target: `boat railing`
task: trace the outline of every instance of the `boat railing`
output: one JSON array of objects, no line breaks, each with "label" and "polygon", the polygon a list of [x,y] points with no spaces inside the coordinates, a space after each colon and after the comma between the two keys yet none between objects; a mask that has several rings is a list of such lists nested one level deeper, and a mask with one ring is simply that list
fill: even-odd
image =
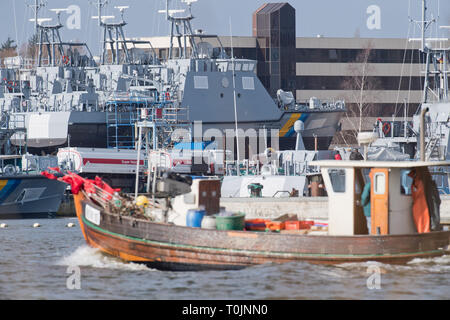
[{"label": "boat railing", "polygon": [[404,120],[397,120],[383,121],[378,118],[374,126],[373,132],[377,133],[380,138],[410,138],[414,137],[418,135],[415,131],[413,127],[412,121]]},{"label": "boat railing", "polygon": [[171,124],[186,123],[187,121],[187,108],[174,107],[172,104],[166,105],[162,103],[154,103],[148,108],[138,108],[138,114],[141,121],[147,121],[157,123]]},{"label": "boat railing", "polygon": [[273,195],[272,198],[274,198],[278,196],[278,197],[282,197],[280,196],[279,195],[283,194],[287,194],[288,196],[288,198],[291,194],[292,193],[286,190],[278,190],[280,191],[276,191]]},{"label": "boat railing", "polygon": [[297,176],[314,173],[320,173],[320,169],[314,166],[309,166],[307,161],[282,161],[280,164],[278,160],[266,161],[245,159],[240,161],[232,160],[225,160],[225,175],[231,176],[238,175],[237,169],[239,166],[239,175],[268,175],[291,176]]},{"label": "boat railing", "polygon": [[306,112],[311,113],[318,112],[346,112],[346,106],[344,100],[328,101],[318,101],[318,103],[313,103],[309,100],[305,100],[297,103],[294,103],[290,105],[283,105],[285,106],[278,105],[286,111],[291,112],[302,112],[302,113]]}]

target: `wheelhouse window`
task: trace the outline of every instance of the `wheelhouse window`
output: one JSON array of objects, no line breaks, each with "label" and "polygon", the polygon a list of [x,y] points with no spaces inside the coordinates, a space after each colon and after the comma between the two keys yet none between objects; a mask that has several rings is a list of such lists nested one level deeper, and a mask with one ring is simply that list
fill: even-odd
[{"label": "wheelhouse window", "polygon": [[344,193],[345,191],[345,170],[343,169],[328,169],[328,172],[332,186],[333,190],[333,192],[338,193]]},{"label": "wheelhouse window", "polygon": [[386,186],[386,178],[384,173],[376,173],[374,176],[374,193],[377,194],[385,194]]}]

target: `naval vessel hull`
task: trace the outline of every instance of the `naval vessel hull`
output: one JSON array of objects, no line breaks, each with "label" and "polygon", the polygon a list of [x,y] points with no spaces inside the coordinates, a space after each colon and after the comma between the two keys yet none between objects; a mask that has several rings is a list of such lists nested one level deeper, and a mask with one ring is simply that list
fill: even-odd
[{"label": "naval vessel hull", "polygon": [[[28,133],[27,140],[27,146],[30,152],[39,153],[43,150],[47,153],[56,152],[58,148],[67,146],[76,147],[87,147],[104,148],[108,147],[108,127],[112,124],[107,122],[107,112],[79,112],[69,112],[25,113]],[[274,146],[277,142],[279,150],[290,150],[295,149],[297,133],[293,130],[295,121],[300,120],[304,122],[304,129],[301,133],[306,149],[313,150],[316,144],[319,150],[327,150],[335,134],[339,129],[339,122],[342,116],[342,111],[334,112],[286,112],[282,114],[281,118],[275,121],[244,121],[238,122],[238,128],[243,130],[240,134],[244,138],[252,135],[251,129],[258,136],[258,146]],[[228,135],[234,135],[235,122],[201,122],[200,129],[193,128],[195,137],[200,136],[196,130],[200,131],[204,140],[213,136],[220,141]],[[16,145],[24,145],[23,138],[18,135],[11,138],[12,143]],[[134,133],[134,124],[126,127],[131,140]],[[217,130],[221,132],[221,137],[217,135]]]},{"label": "naval vessel hull", "polygon": [[51,180],[39,174],[20,174],[22,175],[0,176],[0,219],[18,219],[25,218],[50,217],[55,215],[61,205],[67,185],[65,183],[55,180]]}]

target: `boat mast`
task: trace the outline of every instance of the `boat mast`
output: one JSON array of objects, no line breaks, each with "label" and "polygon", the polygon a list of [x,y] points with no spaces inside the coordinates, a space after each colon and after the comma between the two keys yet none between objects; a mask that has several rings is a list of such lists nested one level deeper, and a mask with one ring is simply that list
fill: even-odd
[{"label": "boat mast", "polygon": [[98,16],[94,16],[91,18],[99,20],[99,27],[103,28],[102,52],[101,57],[101,63],[104,64],[106,63],[106,49],[108,42],[109,44],[112,56],[112,63],[116,64],[120,64],[120,44],[124,54],[124,63],[131,63],[131,59],[129,51],[128,52],[127,42],[131,42],[126,39],[123,27],[127,25],[124,19],[124,11],[130,7],[128,6],[115,6],[114,8],[119,10],[121,15],[121,22],[111,23],[104,22],[104,20],[109,19],[115,18],[115,16],[102,16],[102,9],[108,2],[108,0],[98,0],[96,4],[98,12]]},{"label": "boat mast", "polygon": [[[426,31],[433,22],[435,22],[435,19],[427,20],[427,0],[422,0],[422,15],[420,23],[421,33],[421,50],[425,55],[425,74],[423,96],[422,102],[426,103],[430,102],[429,91],[432,93],[437,101],[448,101],[448,72],[447,68],[448,64],[448,49],[437,49],[430,47],[426,42]],[[434,78],[434,88],[429,88],[430,83],[429,79],[432,75]],[[433,71],[430,67],[432,63],[434,67]]]},{"label": "boat mast", "polygon": [[[166,10],[159,10],[160,13],[166,13],[166,19],[171,22],[170,37],[170,43],[169,48],[168,59],[173,59],[173,38],[176,37],[180,51],[180,58],[187,58],[187,42],[188,40],[192,50],[191,54],[194,58],[198,58],[197,51],[197,47],[194,38],[194,34],[192,28],[191,22],[194,18],[191,9],[192,4],[198,0],[180,0],[188,5],[189,13],[186,17],[175,17],[171,14],[185,12],[185,10],[169,10],[169,1],[171,0],[166,0]],[[181,38],[183,38],[183,42],[182,44]],[[176,35],[174,34],[176,29]]]},{"label": "boat mast", "polygon": [[45,7],[46,4],[42,1],[40,0],[36,0],[33,2],[35,3],[27,6],[31,7],[34,11],[34,20],[33,20],[35,24],[35,33],[37,36],[38,32],[39,24],[38,25],[39,12],[41,8]]},{"label": "boat mast", "polygon": [[240,173],[240,156],[239,143],[238,132],[237,111],[237,107],[236,90],[235,75],[236,77],[235,70],[235,62],[233,45],[232,30],[231,15],[229,19],[230,25],[230,32],[231,50],[232,70],[233,92],[234,111],[235,119],[235,132],[236,136],[237,152],[237,174],[239,177]]},{"label": "boat mast", "polygon": [[102,8],[106,6],[108,2],[108,0],[97,0],[96,7],[97,5],[98,17],[97,15],[99,22],[98,24],[100,28],[102,25],[102,18],[101,20],[102,14]]}]

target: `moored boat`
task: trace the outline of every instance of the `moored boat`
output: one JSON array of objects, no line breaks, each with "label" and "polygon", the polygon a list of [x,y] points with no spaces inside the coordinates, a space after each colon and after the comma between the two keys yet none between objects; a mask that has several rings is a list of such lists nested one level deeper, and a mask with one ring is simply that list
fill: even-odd
[{"label": "moored boat", "polygon": [[[26,155],[0,155],[0,219],[51,217],[57,213],[63,199],[67,186],[65,183],[55,180],[48,179],[40,174],[41,166],[47,168],[47,165],[51,163],[51,157],[46,157]],[[54,160],[56,164],[56,157]]]},{"label": "moored boat", "polygon": [[[404,263],[413,259],[438,256],[446,253],[450,242],[450,231],[441,231],[437,228],[433,230],[431,222],[424,229],[422,223],[433,219],[432,208],[417,208],[418,201],[425,201],[423,197],[417,201],[417,195],[406,194],[401,186],[401,174],[405,171],[426,172],[430,162],[317,161],[313,163],[320,166],[329,197],[329,230],[324,234],[294,234],[248,231],[203,229],[176,225],[149,220],[145,215],[136,215],[111,210],[113,201],[117,201],[112,194],[106,194],[103,189],[100,198],[82,190],[74,196],[76,211],[85,240],[90,246],[95,247],[106,253],[131,262],[140,262],[159,269],[174,270],[235,269],[265,263],[281,263],[295,261],[304,261],[316,263],[336,263],[370,261],[379,261],[385,263]],[[362,187],[367,183],[366,172],[370,168],[372,216],[369,235],[366,219],[360,202]],[[450,165],[449,161],[441,161],[438,165]],[[417,175],[413,183],[420,181],[422,175]]]},{"label": "moored boat", "polygon": [[67,185],[58,181],[53,181],[46,178],[39,174],[31,174],[29,175],[23,174],[14,176],[0,176],[0,219],[50,217],[55,216],[62,202]]}]

